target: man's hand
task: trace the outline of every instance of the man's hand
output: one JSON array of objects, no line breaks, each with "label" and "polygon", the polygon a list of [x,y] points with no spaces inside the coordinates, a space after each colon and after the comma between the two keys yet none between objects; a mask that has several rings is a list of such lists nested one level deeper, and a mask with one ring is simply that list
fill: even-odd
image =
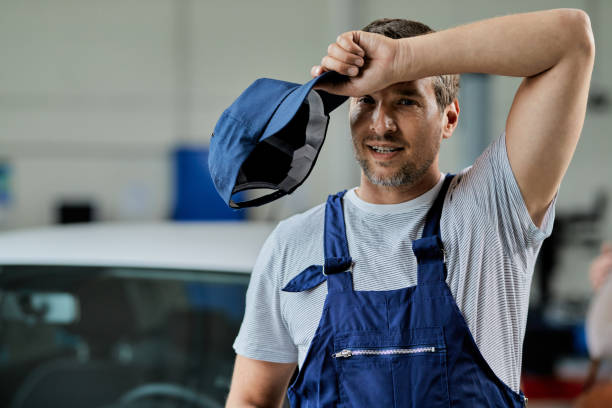
[{"label": "man's hand", "polygon": [[609,277],[609,276],[612,271],[612,243],[603,243],[601,253],[591,264],[589,272],[590,281],[594,290],[598,290]]},{"label": "man's hand", "polygon": [[[357,31],[352,31],[341,34],[336,42],[329,45],[327,55],[321,59],[321,65],[312,66],[311,75],[315,77],[327,71],[334,71],[347,76],[347,80],[340,83],[325,83],[319,84],[315,87],[334,94],[350,96],[360,96],[369,94],[399,81],[400,52],[397,41],[379,34]],[[406,70],[405,65],[401,70]],[[407,64],[404,60],[402,64]]]}]

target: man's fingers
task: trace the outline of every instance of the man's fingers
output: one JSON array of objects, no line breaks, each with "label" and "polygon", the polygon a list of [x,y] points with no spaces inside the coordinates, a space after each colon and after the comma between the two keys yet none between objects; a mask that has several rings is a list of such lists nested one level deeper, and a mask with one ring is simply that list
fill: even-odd
[{"label": "man's fingers", "polygon": [[327,50],[328,54],[321,61],[320,65],[316,65],[311,68],[310,73],[313,78],[318,76],[327,71],[335,71],[340,74],[353,77],[358,75],[360,69],[365,63],[365,51],[356,43],[354,39],[359,39],[358,31],[346,32],[338,36],[337,41],[329,45]]},{"label": "man's fingers", "polygon": [[311,68],[311,75],[313,78],[318,76],[329,70],[324,67],[319,65],[316,65]]},{"label": "man's fingers", "polygon": [[363,66],[364,62],[363,58],[350,52],[346,50],[336,43],[331,43],[328,48],[328,55],[339,61],[343,62],[347,64],[354,65],[358,67]]},{"label": "man's fingers", "polygon": [[336,42],[345,50],[353,54],[363,57],[365,56],[365,51],[355,42],[359,40],[358,32],[354,31],[350,31],[352,32],[347,32],[339,35]]},{"label": "man's fingers", "polygon": [[321,66],[328,70],[335,71],[343,75],[352,76],[356,76],[360,70],[356,66],[343,62],[329,56],[324,56],[321,62]]}]

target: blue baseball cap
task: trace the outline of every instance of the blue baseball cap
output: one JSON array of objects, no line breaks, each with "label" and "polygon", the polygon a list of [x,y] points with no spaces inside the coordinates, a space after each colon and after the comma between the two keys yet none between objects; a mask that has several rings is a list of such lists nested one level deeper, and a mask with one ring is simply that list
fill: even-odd
[{"label": "blue baseball cap", "polygon": [[[313,88],[320,81],[341,81],[344,77],[334,72],[326,72],[303,85],[266,78],[256,80],[223,112],[214,129],[209,148],[209,170],[216,189],[225,202],[232,208],[242,208],[262,205],[291,193],[304,182],[313,168],[325,138],[330,113],[349,97],[330,94]],[[240,202],[234,201],[234,193],[253,189],[272,190],[268,194]]]}]

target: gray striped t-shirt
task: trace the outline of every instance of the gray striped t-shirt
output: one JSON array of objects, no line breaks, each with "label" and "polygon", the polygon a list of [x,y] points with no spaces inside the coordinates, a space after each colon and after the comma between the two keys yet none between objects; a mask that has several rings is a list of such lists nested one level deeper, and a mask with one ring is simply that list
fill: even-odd
[{"label": "gray striped t-shirt", "polygon": [[[515,391],[519,389],[523,341],[526,323],[530,285],[536,257],[542,242],[551,232],[554,216],[554,202],[550,206],[540,229],[532,222],[508,161],[504,133],[481,154],[472,166],[460,172],[453,180],[445,198],[441,222],[442,239],[447,255],[447,283],[461,311],[482,354],[497,376]],[[325,204],[320,205],[281,222],[265,242],[254,268],[247,293],[245,317],[234,345],[236,353],[254,359],[275,362],[297,362],[301,366],[320,319],[327,288],[325,283],[309,291],[298,293],[281,292],[281,288],[308,266],[323,263],[323,232]],[[421,236],[426,214],[441,187],[443,179],[442,174],[437,185],[419,197],[400,204],[378,205],[365,202],[356,195],[354,189],[348,191],[343,201],[349,250],[354,262],[354,290],[393,290],[417,284],[417,264],[411,246],[413,240]]]}]

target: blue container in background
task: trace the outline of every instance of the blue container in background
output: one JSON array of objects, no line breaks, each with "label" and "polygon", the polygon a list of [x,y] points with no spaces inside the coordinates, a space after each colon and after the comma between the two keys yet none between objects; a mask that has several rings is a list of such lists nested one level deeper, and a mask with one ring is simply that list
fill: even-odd
[{"label": "blue container in background", "polygon": [[174,203],[172,215],[172,219],[181,221],[198,220],[246,220],[246,210],[233,210],[221,199],[214,186],[208,168],[208,148],[196,146],[179,146],[173,153],[174,185]]},{"label": "blue container in background", "polygon": [[585,357],[589,356],[587,340],[586,335],[586,331],[585,324],[586,323],[582,322],[575,325],[572,329],[574,352],[579,355]]},{"label": "blue container in background", "polygon": [[8,206],[11,200],[10,189],[10,182],[9,182],[11,174],[10,169],[10,165],[6,162],[0,159],[0,206]]}]

